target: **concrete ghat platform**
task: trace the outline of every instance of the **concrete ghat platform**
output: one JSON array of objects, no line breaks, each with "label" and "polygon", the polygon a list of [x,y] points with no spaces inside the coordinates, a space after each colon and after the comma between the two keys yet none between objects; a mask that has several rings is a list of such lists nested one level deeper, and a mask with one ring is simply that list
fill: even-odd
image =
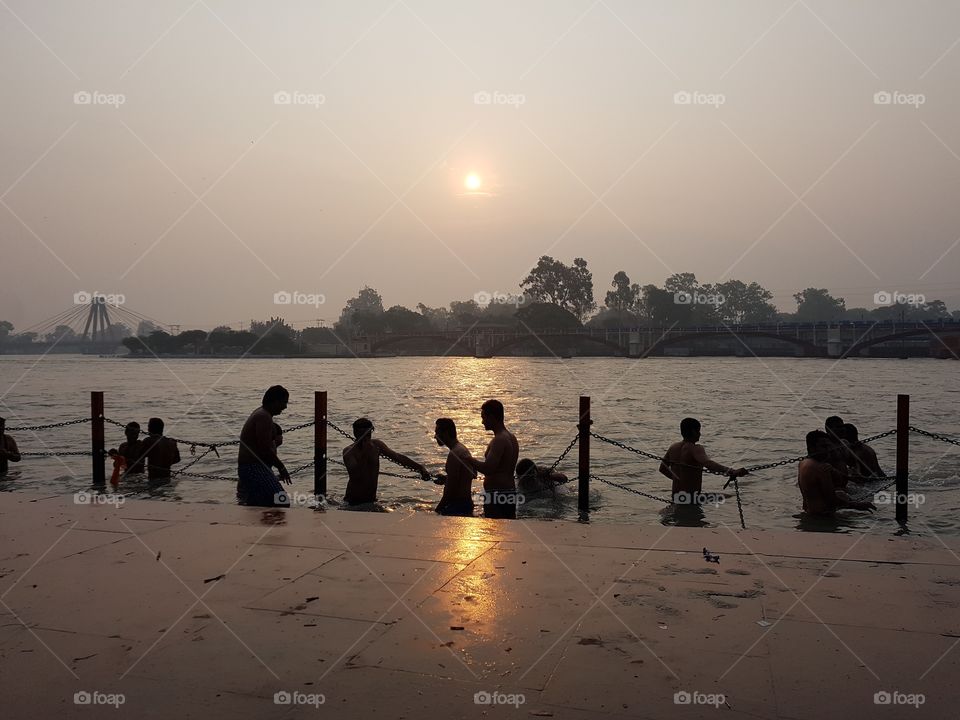
[{"label": "concrete ghat platform", "polygon": [[[427,514],[271,511],[215,505],[128,501],[121,505],[75,505],[72,497],[0,493],[0,701],[3,718],[417,718],[845,718],[949,718],[960,714],[960,561],[957,538],[896,538],[886,535],[828,535],[727,529],[698,529],[441,518]],[[86,692],[98,701],[124,704],[75,704],[75,694]],[[888,692],[901,704],[874,704],[877,692]],[[720,555],[719,565],[703,560],[703,546]],[[277,693],[289,693],[295,704],[275,703]],[[922,693],[920,708],[903,703]],[[476,703],[479,692],[499,704]]]}]

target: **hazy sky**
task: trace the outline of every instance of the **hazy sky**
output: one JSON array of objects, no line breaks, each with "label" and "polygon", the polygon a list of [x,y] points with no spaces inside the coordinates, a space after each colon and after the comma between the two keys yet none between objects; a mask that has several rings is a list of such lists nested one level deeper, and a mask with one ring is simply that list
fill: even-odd
[{"label": "hazy sky", "polygon": [[[960,5],[942,0],[632,2],[627,0],[246,2],[242,0],[88,1],[2,0],[0,4],[0,235],[3,263],[0,315],[22,328],[69,307],[77,290],[123,293],[129,307],[168,322],[203,327],[281,314],[292,321],[335,320],[345,300],[366,283],[380,289],[386,305],[439,305],[483,291],[518,292],[517,284],[541,254],[588,259],[600,303],[614,272],[623,268],[635,282],[660,284],[671,272],[694,271],[701,281],[755,280],[773,290],[781,308],[792,309],[791,293],[808,286],[828,287],[852,306],[871,306],[877,290],[921,293],[960,308]],[[273,294],[284,290],[325,295],[324,306],[274,306]],[[481,178],[479,193],[464,188],[470,172]],[[290,104],[275,101],[277,92],[295,93]]]}]

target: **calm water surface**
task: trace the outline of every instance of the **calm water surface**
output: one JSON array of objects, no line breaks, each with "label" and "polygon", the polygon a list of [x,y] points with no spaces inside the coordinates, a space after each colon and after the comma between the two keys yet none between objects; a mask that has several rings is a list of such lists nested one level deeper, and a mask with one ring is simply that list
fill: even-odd
[{"label": "calm water surface", "polygon": [[[960,437],[956,408],[960,399],[960,363],[932,360],[696,358],[621,359],[454,358],[169,360],[50,356],[0,356],[0,414],[8,417],[8,426],[31,425],[82,417],[89,413],[89,390],[106,392],[106,416],[123,422],[164,417],[169,436],[205,441],[232,440],[268,385],[280,382],[291,391],[290,408],[278,420],[286,428],[313,419],[313,391],[329,391],[331,419],[346,429],[356,416],[371,417],[378,437],[438,471],[445,455],[432,438],[435,417],[455,418],[462,441],[478,456],[490,438],[479,421],[481,401],[494,396],[506,404],[508,426],[521,442],[521,456],[550,464],[574,437],[579,394],[593,397],[594,431],[656,454],[678,438],[678,422],[688,414],[703,421],[703,444],[714,459],[732,465],[751,465],[802,454],[804,433],[822,427],[825,416],[836,413],[858,426],[862,437],[894,428],[897,392],[911,394],[913,425]],[[923,494],[923,504],[911,509],[912,533],[960,532],[960,448],[911,436],[911,490]],[[750,527],[791,529],[801,527],[795,464],[744,478],[741,482],[747,523]],[[0,489],[72,493],[90,486],[90,458],[25,458],[0,485]],[[662,496],[670,490],[656,463],[593,441],[591,470],[600,476]],[[666,514],[662,504],[600,484],[593,488],[591,522],[644,524],[692,521]],[[380,499],[397,510],[431,511],[439,497],[440,487],[414,480],[381,478]],[[89,425],[14,434],[22,451],[89,449]],[[180,478],[156,499],[189,502],[235,502],[233,482]],[[850,512],[825,530],[894,532],[893,507],[885,506],[874,516]],[[575,486],[570,484],[557,500],[533,500],[520,514],[576,519]],[[290,469],[312,459],[312,429],[289,434],[280,452]],[[223,448],[220,459],[210,455],[190,470],[230,476],[235,470],[236,448]],[[693,521],[711,525],[739,523],[733,497]],[[892,436],[875,444],[885,471],[893,474],[895,441]],[[330,498],[339,499],[346,484],[343,468],[330,466]],[[312,470],[296,478],[292,490],[307,493],[312,489]],[[107,427],[107,447],[115,447],[123,440],[121,428]],[[576,475],[576,450],[559,469]],[[331,455],[339,456],[343,440],[331,431]],[[723,479],[707,477],[704,490],[718,490]],[[180,447],[186,463],[190,447]]]}]

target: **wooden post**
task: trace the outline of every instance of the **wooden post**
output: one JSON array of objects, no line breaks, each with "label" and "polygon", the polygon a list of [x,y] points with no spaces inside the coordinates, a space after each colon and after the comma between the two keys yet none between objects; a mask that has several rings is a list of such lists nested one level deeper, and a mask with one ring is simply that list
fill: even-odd
[{"label": "wooden post", "polygon": [[106,483],[105,470],[105,438],[104,415],[104,393],[100,391],[91,391],[91,434],[92,468],[93,486],[104,488]]},{"label": "wooden post", "polygon": [[897,439],[896,462],[896,521],[901,524],[906,524],[908,517],[907,497],[908,491],[909,445],[910,432],[909,427],[909,417],[910,395],[900,394],[897,397]]},{"label": "wooden post", "polygon": [[590,449],[590,433],[591,419],[590,396],[580,396],[579,401],[579,437],[578,442],[579,446],[578,505],[580,512],[589,512]]},{"label": "wooden post", "polygon": [[327,391],[315,391],[314,455],[314,495],[325,498],[327,491]]}]

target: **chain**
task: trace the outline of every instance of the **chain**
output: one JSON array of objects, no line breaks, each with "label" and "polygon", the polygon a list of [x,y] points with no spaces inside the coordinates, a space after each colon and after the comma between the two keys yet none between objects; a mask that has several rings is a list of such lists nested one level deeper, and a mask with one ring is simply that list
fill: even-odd
[{"label": "chain", "polygon": [[345,431],[332,421],[328,419],[326,424],[344,437],[348,439],[352,442],[356,439],[353,436]]},{"label": "chain", "polygon": [[63,427],[91,422],[91,418],[84,418],[79,419],[48,424],[32,426],[26,426],[7,428],[7,432],[11,432],[32,431]]},{"label": "chain", "polygon": [[733,482],[739,515],[742,529],[746,529],[746,528],[739,486],[738,478],[735,474],[731,478]]},{"label": "chain", "polygon": [[602,478],[596,475],[591,474],[590,478],[597,481],[610,485],[635,494],[667,504],[672,504],[671,500],[656,496],[637,489]]},{"label": "chain", "polygon": [[548,475],[554,471],[569,453],[577,443],[579,439],[579,434],[575,435],[566,448],[560,455],[556,461],[552,464],[547,473]]},{"label": "chain", "polygon": [[590,436],[606,443],[610,444],[638,455],[652,460],[661,461],[663,457],[648,452],[637,449],[615,440],[603,436],[591,431]]},{"label": "chain", "polygon": [[860,442],[865,443],[869,443],[874,441],[897,433],[897,429],[893,429],[860,440]]},{"label": "chain", "polygon": [[943,435],[923,430],[911,425],[909,426],[909,430],[932,439],[960,446],[960,441]]},{"label": "chain", "polygon": [[22,456],[49,457],[74,456],[92,456],[94,455],[93,451],[55,451],[33,452],[28,451],[19,453]]},{"label": "chain", "polygon": [[311,420],[312,421],[307,422],[288,428],[284,430],[284,434],[288,434],[315,425],[315,421]]},{"label": "chain", "polygon": [[770,463],[746,467],[748,472],[752,472],[770,469],[796,463],[797,463],[807,458],[806,454],[802,456],[798,456]]}]

